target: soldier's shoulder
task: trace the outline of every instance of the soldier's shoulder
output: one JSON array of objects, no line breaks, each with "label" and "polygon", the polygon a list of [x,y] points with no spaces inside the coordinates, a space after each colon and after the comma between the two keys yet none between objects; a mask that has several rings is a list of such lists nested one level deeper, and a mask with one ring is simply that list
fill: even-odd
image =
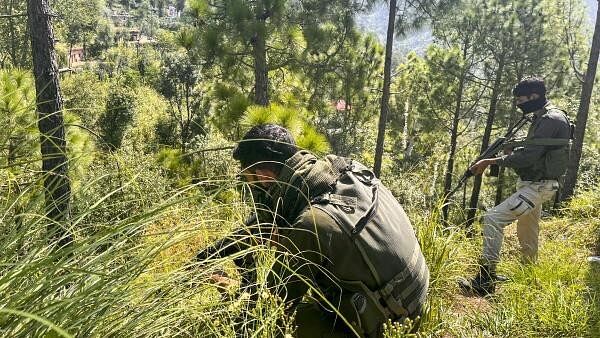
[{"label": "soldier's shoulder", "polygon": [[546,113],[544,114],[566,114],[566,111],[563,109],[553,104],[549,104],[545,107]]},{"label": "soldier's shoulder", "polygon": [[313,228],[317,227],[322,229],[325,228],[331,228],[336,227],[336,221],[326,212],[322,209],[315,205],[311,205],[306,208],[298,217],[295,222],[296,226],[306,228]]},{"label": "soldier's shoulder", "polygon": [[556,120],[566,122],[565,120],[568,120],[568,115],[566,111],[558,107],[553,105],[550,105],[546,107],[546,111],[542,117],[543,119]]}]

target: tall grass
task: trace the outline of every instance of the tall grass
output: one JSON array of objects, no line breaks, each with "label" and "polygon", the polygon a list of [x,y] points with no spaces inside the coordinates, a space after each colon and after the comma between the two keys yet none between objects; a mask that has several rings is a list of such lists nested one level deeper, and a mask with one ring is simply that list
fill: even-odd
[{"label": "tall grass", "polygon": [[[283,309],[281,304],[264,297],[252,302],[245,296],[224,298],[210,280],[212,272],[230,268],[230,261],[216,258],[199,265],[189,267],[195,251],[239,224],[244,209],[239,202],[224,204],[218,201],[219,191],[203,193],[202,185],[220,185],[220,190],[235,189],[234,180],[207,181],[166,192],[162,200],[133,213],[117,212],[116,209],[131,206],[131,201],[122,201],[114,196],[136,197],[122,192],[137,183],[135,175],[132,180],[123,182],[122,186],[94,200],[86,200],[83,208],[78,208],[70,220],[76,241],[66,248],[57,249],[49,245],[45,232],[46,220],[43,215],[39,185],[36,181],[17,195],[4,191],[0,222],[3,235],[0,239],[0,336],[36,336],[53,335],[70,336],[176,336],[229,337],[238,332],[265,337],[273,336],[282,321],[278,321]],[[102,185],[107,177],[100,177],[88,185]],[[84,184],[80,191],[94,190]],[[89,218],[110,215],[103,219]]]},{"label": "tall grass", "polygon": [[[236,192],[241,190],[233,175],[202,180],[183,186],[161,180],[160,168],[125,158],[119,166],[93,164],[90,172],[98,172],[97,177],[84,176],[74,192],[75,209],[70,222],[76,241],[66,249],[56,249],[48,244],[40,181],[31,182],[18,190],[2,188],[0,205],[0,336],[67,336],[217,337],[273,337],[294,333],[293,317],[285,314],[284,304],[267,291],[265,279],[273,264],[273,252],[268,245],[259,245],[229,258],[213,257],[200,262],[193,262],[196,252],[240,225],[249,209]],[[600,226],[597,216],[597,192],[592,191],[573,200],[560,217],[542,222],[540,260],[535,265],[520,264],[514,228],[508,227],[500,271],[512,279],[500,285],[495,296],[482,299],[461,294],[456,283],[457,277],[474,274],[481,245],[481,237],[468,238],[462,226],[446,227],[439,223],[439,206],[428,212],[420,204],[406,205],[431,272],[429,301],[417,336],[426,337],[596,337],[599,329],[600,303],[598,299],[600,284],[599,268],[587,264],[586,257],[594,252]],[[233,266],[232,259],[249,253],[258,257],[256,284],[249,287],[235,283],[221,287],[214,282],[213,275],[224,271],[237,282],[242,272]],[[399,326],[392,326],[385,334],[391,338],[414,336]],[[5,187],[14,186],[15,177],[4,175]],[[108,156],[107,163],[120,158]],[[158,190],[149,186],[164,185]]]}]

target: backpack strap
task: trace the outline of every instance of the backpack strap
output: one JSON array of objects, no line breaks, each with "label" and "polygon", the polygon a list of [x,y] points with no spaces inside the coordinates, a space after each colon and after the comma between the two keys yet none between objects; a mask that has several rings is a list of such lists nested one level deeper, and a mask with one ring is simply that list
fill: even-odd
[{"label": "backpack strap", "polygon": [[372,184],[372,199],[370,207],[367,211],[360,219],[354,227],[351,233],[353,237],[354,236],[358,235],[365,227],[367,224],[373,217],[376,214],[378,205],[378,184]]},{"label": "backpack strap", "polygon": [[504,145],[507,147],[520,147],[529,145],[552,146],[567,146],[571,144],[571,140],[564,138],[534,138],[532,139],[527,139],[518,141],[508,142]]},{"label": "backpack strap", "polygon": [[[365,213],[354,226],[351,232],[351,236],[354,237],[360,233],[374,216],[376,214],[378,205],[378,194],[379,182],[372,171],[362,170],[356,170],[356,167],[352,164],[352,160],[346,158],[334,156],[328,156],[328,159],[331,164],[334,171],[338,171],[342,175],[353,175],[361,182],[366,185],[371,187],[372,195],[371,204]],[[337,205],[346,210],[356,209],[357,205],[356,197],[339,195],[328,192],[327,193],[317,196],[311,200],[311,204],[325,204],[329,203]]]},{"label": "backpack strap", "polygon": [[[429,272],[420,250],[416,246],[407,265],[407,266],[382,288],[374,292],[379,299],[379,302],[389,311],[393,314],[392,318],[405,318],[410,314],[414,314],[418,308],[423,302],[427,287],[422,288],[421,280],[429,281]],[[417,273],[417,278],[410,279],[409,277],[414,275],[415,270]],[[403,303],[403,300],[410,299],[409,303]]]}]

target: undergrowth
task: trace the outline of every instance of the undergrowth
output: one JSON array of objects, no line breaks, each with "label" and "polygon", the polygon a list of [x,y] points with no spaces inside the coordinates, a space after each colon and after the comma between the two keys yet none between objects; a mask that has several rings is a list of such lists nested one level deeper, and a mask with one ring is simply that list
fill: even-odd
[{"label": "undergrowth", "polygon": [[[271,337],[293,335],[293,318],[285,315],[285,305],[265,288],[265,277],[273,263],[273,251],[268,245],[260,245],[242,252],[231,258],[214,257],[198,262],[194,260],[195,253],[240,226],[250,210],[235,192],[241,190],[233,175],[209,180],[196,179],[194,184],[161,187],[148,195],[144,187],[153,183],[153,176],[140,171],[121,172],[120,177],[100,177],[80,186],[73,196],[80,199],[71,220],[76,236],[73,245],[63,249],[52,247],[45,236],[47,221],[40,213],[42,205],[38,181],[17,190],[5,190],[0,201],[0,262],[0,336],[56,336],[233,337]],[[411,206],[411,217],[431,272],[429,299],[417,337],[597,337],[600,330],[600,269],[585,259],[594,253],[599,239],[598,192],[592,190],[581,194],[567,205],[560,216],[542,221],[539,262],[528,265],[520,264],[518,246],[514,226],[507,229],[500,272],[509,276],[511,280],[500,285],[495,297],[481,298],[461,294],[456,283],[457,278],[474,274],[482,240],[479,236],[470,239],[462,225],[451,227],[440,225],[437,212],[415,213],[419,206]],[[242,273],[233,266],[232,259],[250,253],[258,257],[256,285],[240,283]],[[390,325],[385,335],[391,338],[412,336],[402,326]],[[215,282],[214,273],[225,273],[233,282],[224,287]],[[111,190],[102,195],[97,193],[108,186]]]}]

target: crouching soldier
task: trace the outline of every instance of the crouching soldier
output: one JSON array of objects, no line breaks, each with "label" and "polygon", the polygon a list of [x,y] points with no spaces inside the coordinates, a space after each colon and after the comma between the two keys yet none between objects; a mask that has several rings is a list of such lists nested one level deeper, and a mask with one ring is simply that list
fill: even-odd
[{"label": "crouching soldier", "polygon": [[[381,337],[383,324],[389,320],[401,321],[407,318],[415,319],[421,314],[428,289],[429,271],[409,220],[403,209],[390,192],[366,167],[356,161],[332,155],[319,159],[309,152],[298,149],[289,131],[277,125],[267,124],[253,127],[237,145],[233,155],[243,168],[242,176],[247,183],[264,192],[255,195],[255,203],[269,212],[259,212],[259,221],[269,216],[274,226],[270,238],[277,248],[278,259],[267,280],[273,291],[287,303],[290,312],[295,312],[296,336],[304,337]],[[312,293],[313,303],[301,301],[310,288],[316,290]]]}]

